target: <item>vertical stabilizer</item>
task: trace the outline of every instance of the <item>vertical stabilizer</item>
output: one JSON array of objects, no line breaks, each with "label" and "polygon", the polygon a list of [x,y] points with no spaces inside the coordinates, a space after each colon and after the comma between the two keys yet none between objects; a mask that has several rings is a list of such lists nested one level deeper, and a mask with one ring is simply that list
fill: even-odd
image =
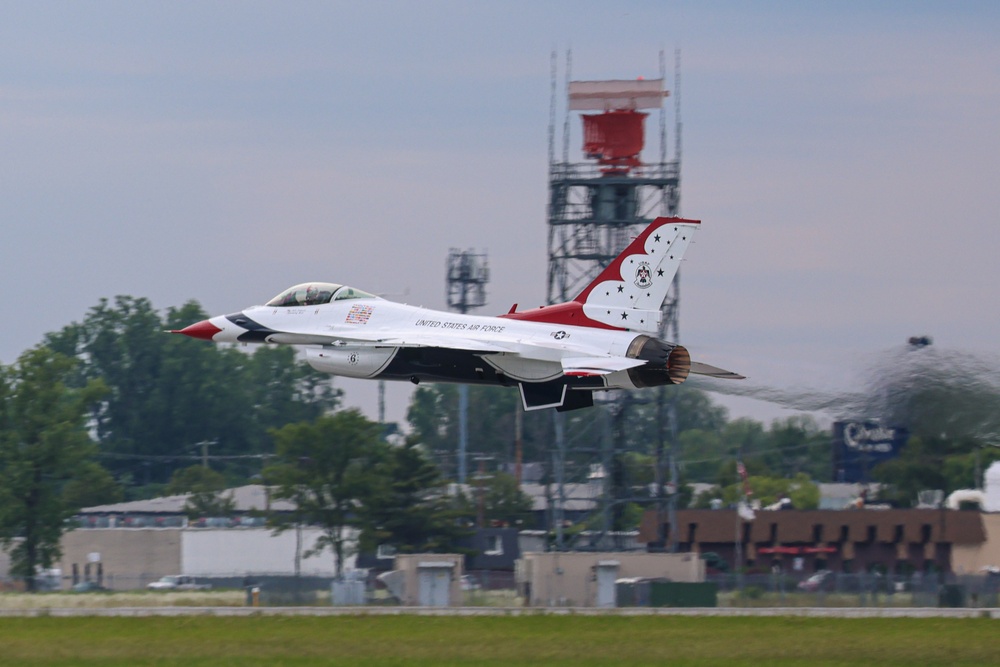
[{"label": "vertical stabilizer", "polygon": [[649,333],[658,333],[662,306],[684,254],[694,234],[700,228],[700,221],[660,217],[651,224],[589,285],[573,300],[583,304],[583,311],[587,318],[609,326]]}]

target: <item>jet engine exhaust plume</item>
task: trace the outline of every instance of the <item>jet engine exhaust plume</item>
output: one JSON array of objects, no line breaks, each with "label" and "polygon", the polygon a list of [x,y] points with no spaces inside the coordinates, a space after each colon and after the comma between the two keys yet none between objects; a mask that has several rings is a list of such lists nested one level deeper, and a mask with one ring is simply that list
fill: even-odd
[{"label": "jet engine exhaust plume", "polygon": [[906,425],[912,432],[951,438],[971,438],[1000,444],[1000,358],[993,355],[944,349],[934,346],[900,348],[890,350],[872,371],[872,377],[866,394],[868,401],[866,408],[885,423]]},{"label": "jet engine exhaust plume", "polygon": [[751,380],[741,383],[719,383],[700,377],[692,377],[688,383],[697,389],[727,395],[748,397],[787,408],[809,412],[825,412],[837,419],[854,420],[877,420],[884,424],[906,426],[912,433],[955,438],[971,438],[1000,445],[1000,358],[994,355],[943,349],[938,346],[910,346],[889,349],[880,354],[865,372],[867,379],[859,391],[835,391],[801,387],[782,388],[758,384]]}]

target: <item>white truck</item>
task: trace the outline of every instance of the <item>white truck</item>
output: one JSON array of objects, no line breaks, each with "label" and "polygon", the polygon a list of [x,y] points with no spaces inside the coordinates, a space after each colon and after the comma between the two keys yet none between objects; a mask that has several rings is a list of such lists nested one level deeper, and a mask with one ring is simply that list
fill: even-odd
[{"label": "white truck", "polygon": [[211,584],[201,584],[197,583],[194,577],[185,575],[168,575],[147,585],[147,589],[155,591],[179,591],[208,590],[211,588]]}]

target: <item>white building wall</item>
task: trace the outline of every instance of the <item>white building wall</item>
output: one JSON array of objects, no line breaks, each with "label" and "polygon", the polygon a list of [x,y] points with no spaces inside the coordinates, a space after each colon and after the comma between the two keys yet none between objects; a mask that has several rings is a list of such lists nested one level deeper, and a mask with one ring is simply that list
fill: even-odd
[{"label": "white building wall", "polygon": [[985,502],[982,510],[989,512],[1000,512],[1000,461],[994,461],[984,474],[984,484]]},{"label": "white building wall", "polygon": [[[182,531],[181,550],[181,569],[184,574],[199,576],[241,576],[249,574],[295,575],[296,530],[289,530],[276,535],[269,529],[248,529],[187,529]],[[301,559],[301,574],[309,576],[332,576],[336,573],[333,552],[326,548],[321,554]],[[322,531],[314,528],[303,528],[301,554],[305,554],[313,548]],[[354,568],[355,556],[351,555],[345,558],[344,571]],[[353,551],[354,539],[348,542],[348,552]]]},{"label": "white building wall", "polygon": [[615,569],[615,578],[631,578],[635,577],[662,578],[678,582],[703,582],[705,578],[705,562],[693,553],[577,552],[524,553],[517,566],[519,583],[526,586],[530,606],[598,606],[598,570],[602,568]]}]

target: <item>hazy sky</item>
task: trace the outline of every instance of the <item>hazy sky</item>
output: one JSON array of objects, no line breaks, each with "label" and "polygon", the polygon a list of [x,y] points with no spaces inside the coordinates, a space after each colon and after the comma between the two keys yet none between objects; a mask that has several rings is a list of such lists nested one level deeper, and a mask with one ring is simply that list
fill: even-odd
[{"label": "hazy sky", "polygon": [[[8,364],[45,334],[83,317],[101,297],[145,296],[162,309],[196,298],[211,314],[231,313],[308,279],[345,283],[431,307],[445,306],[444,264],[449,246],[487,250],[492,273],[487,313],[538,305],[545,299],[547,151],[551,53],[569,50],[575,79],[657,77],[659,51],[682,51],[682,214],[704,221],[683,269],[681,337],[697,359],[744,373],[760,386],[846,387],[859,380],[871,358],[917,334],[932,335],[937,346],[974,352],[995,352],[1000,334],[1000,186],[1000,4],[993,2],[138,2],[0,2],[0,282],[8,296],[0,361]],[[375,383],[345,383],[348,403],[374,410]],[[389,418],[402,417],[407,391],[402,385],[390,393]],[[570,158],[581,158],[578,120],[573,125]]]}]

